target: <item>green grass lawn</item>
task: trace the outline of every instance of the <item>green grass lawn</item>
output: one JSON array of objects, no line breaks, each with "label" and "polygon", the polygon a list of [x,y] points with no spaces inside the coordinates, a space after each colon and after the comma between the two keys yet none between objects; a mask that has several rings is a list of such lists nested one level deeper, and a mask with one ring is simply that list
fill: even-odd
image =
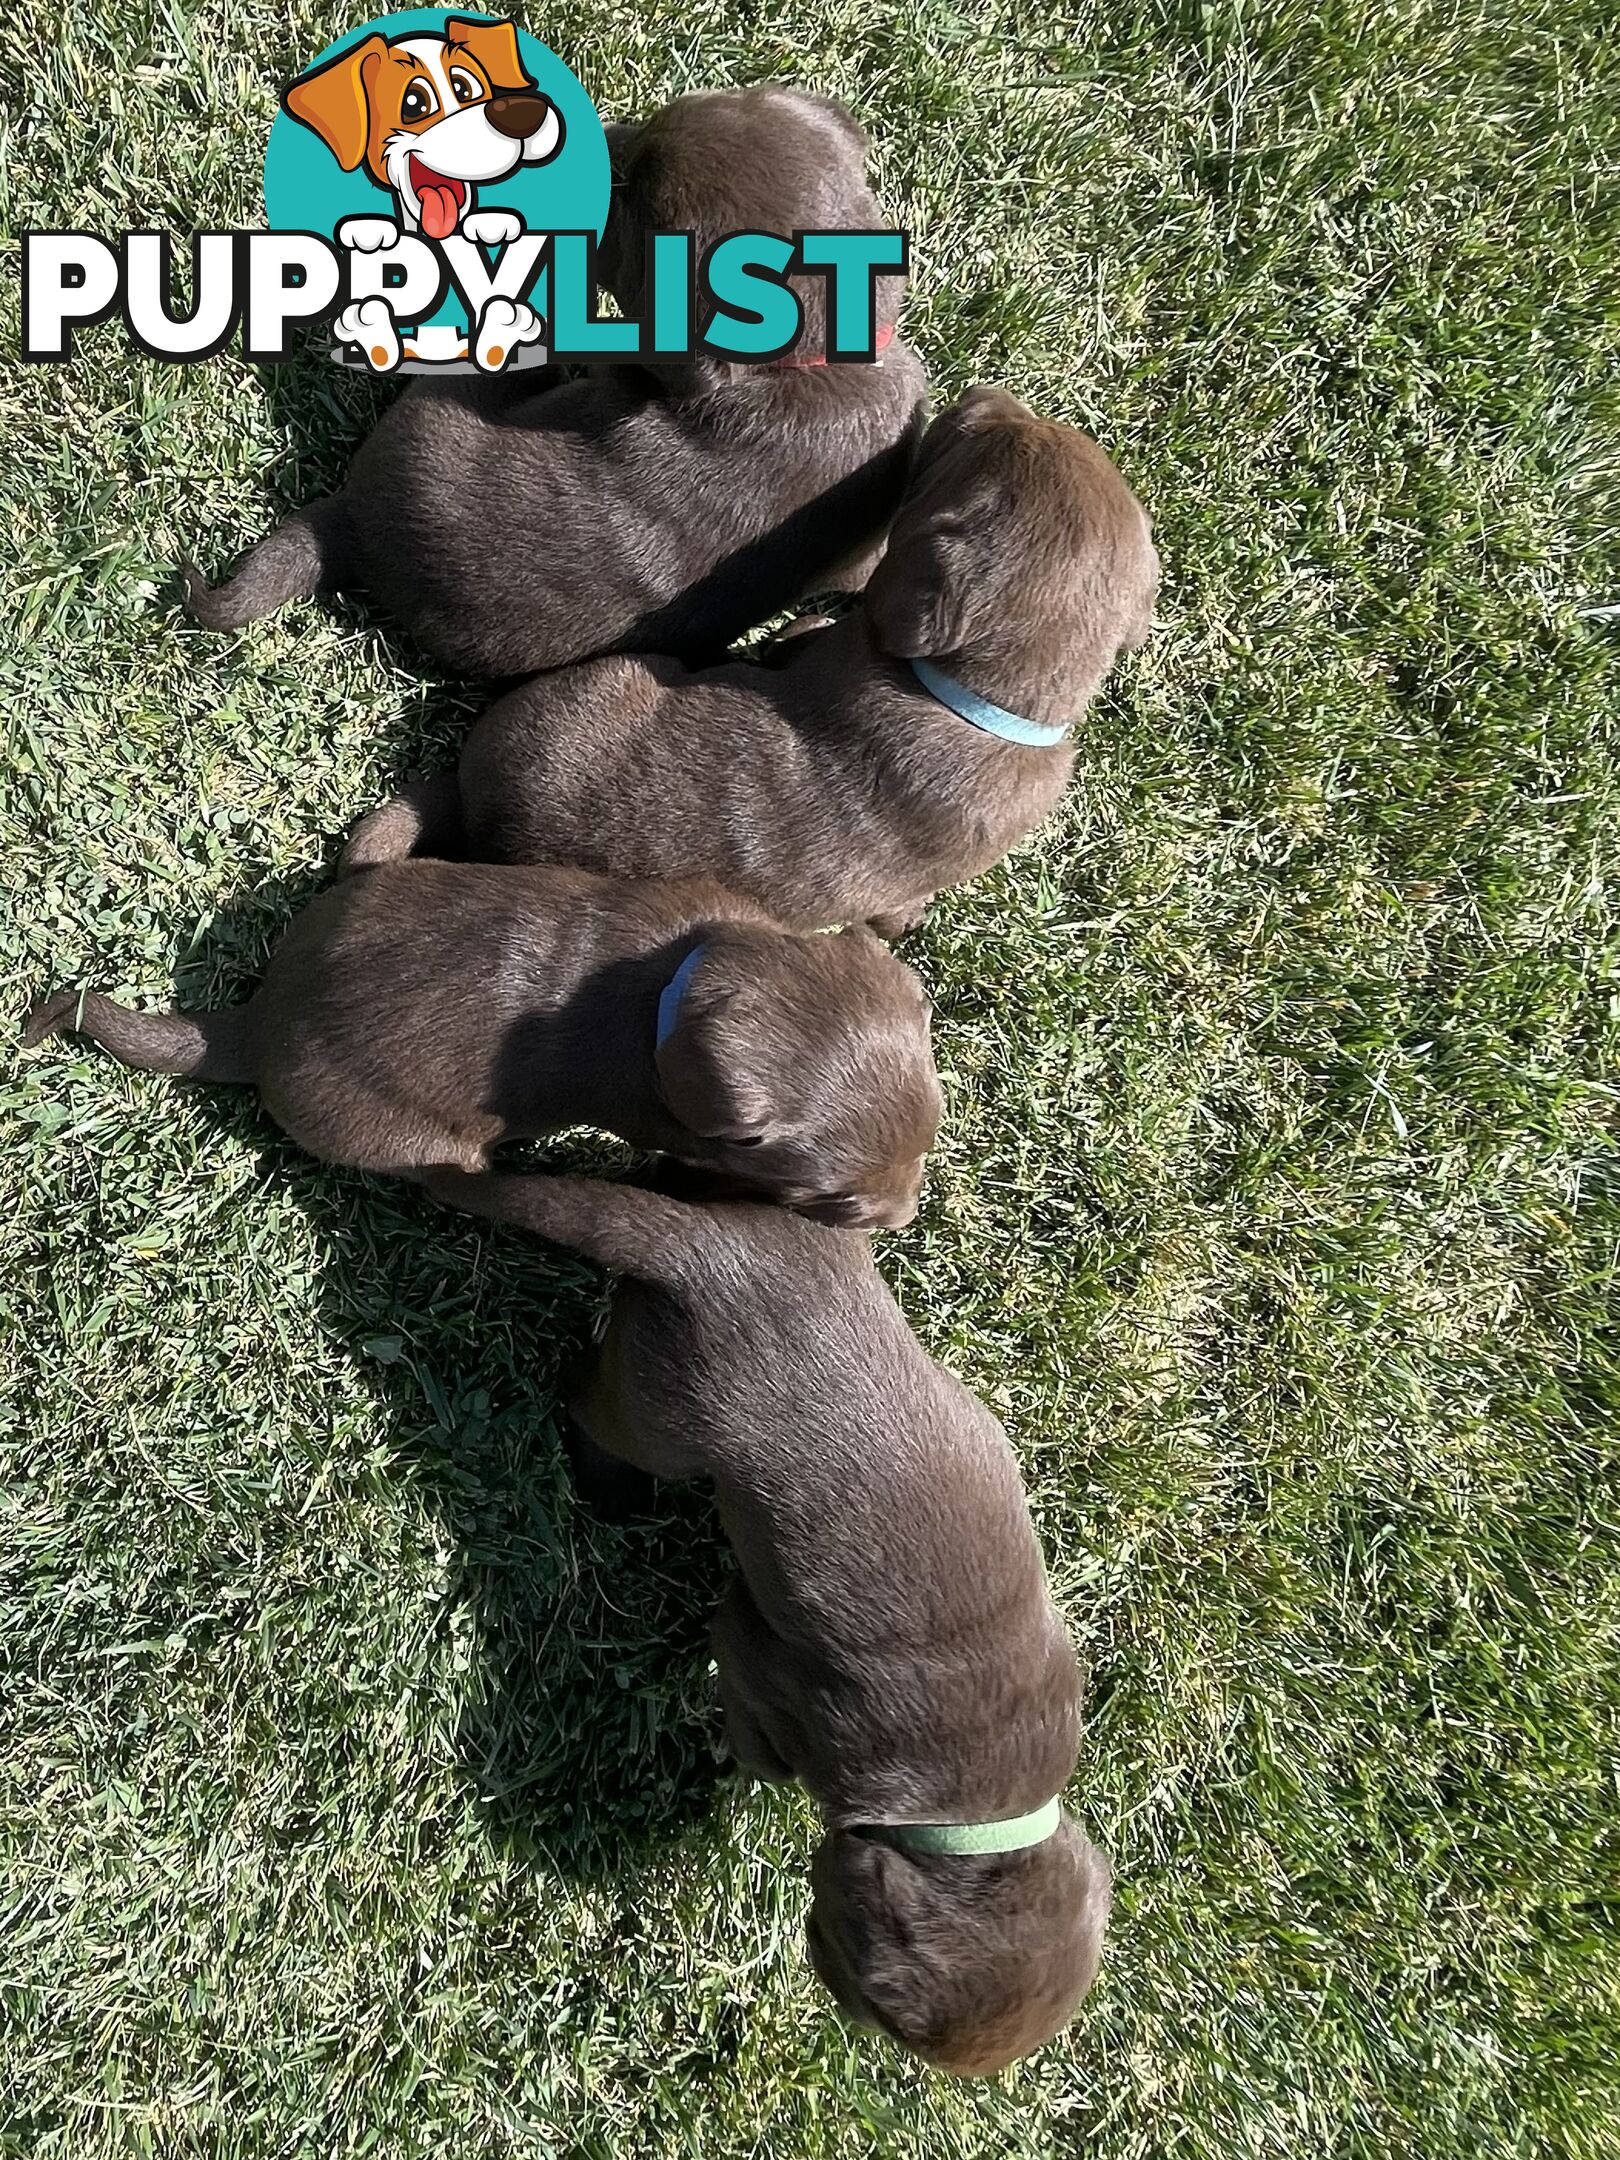
[{"label": "green grass lawn", "polygon": [[[921,1337],[997,1407],[1020,1450],[1061,1604],[1092,1665],[1090,1725],[1071,1803],[1117,1857],[1119,1894],[1105,1973],[1073,2034],[995,2083],[944,2082],[838,2025],[801,1954],[810,1807],[744,1787],[715,1753],[703,1631],[724,1558],[695,1498],[623,1534],[577,1513],[558,1456],[554,1383],[600,1309],[601,1283],[570,1259],[300,1158],[242,1094],[141,1077],[72,1046],[6,1060],[0,1559],[0,2152],[20,2156],[918,2156],[1609,2160],[1620,2151],[1620,1552],[1617,1465],[1617,424],[1619,53],[1605,6],[1152,4],[1112,8],[581,0],[528,23],[567,55],[610,116],[695,85],[789,76],[847,96],[873,130],[885,200],[917,238],[910,326],[944,396],[988,378],[1100,433],[1154,513],[1166,567],[1159,631],[1091,714],[1066,814],[990,878],[942,902],[910,950],[934,993],[949,1113],[920,1222],[879,1256]],[[4,371],[3,984],[10,1015],[62,979],[201,1003],[241,994],[350,823],[400,771],[438,761],[477,702],[432,680],[356,606],[305,604],[230,641],[189,628],[172,601],[177,558],[213,566],[338,475],[380,394],[325,367],[157,366],[104,326],[72,367]],[[0,66],[5,350],[16,351],[18,230],[249,224],[275,88],[350,19],[307,3],[24,2]]]}]

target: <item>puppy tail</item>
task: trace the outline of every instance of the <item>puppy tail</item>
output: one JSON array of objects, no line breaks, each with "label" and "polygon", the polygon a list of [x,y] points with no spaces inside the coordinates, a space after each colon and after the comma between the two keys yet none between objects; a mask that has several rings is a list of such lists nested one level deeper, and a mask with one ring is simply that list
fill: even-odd
[{"label": "puppy tail", "polygon": [[366,815],[354,828],[338,862],[338,874],[342,875],[415,856],[455,860],[464,845],[459,784],[455,773],[447,773],[408,785],[399,795]]},{"label": "puppy tail", "polygon": [[24,1044],[31,1047],[60,1032],[83,1035],[101,1045],[123,1063],[143,1070],[215,1081],[251,1082],[254,1075],[247,1030],[247,1006],[193,1014],[133,1011],[98,993],[67,990],[53,994],[33,1009],[24,1026]]},{"label": "puppy tail", "polygon": [[672,1289],[689,1282],[719,1250],[727,1235],[709,1210],[637,1187],[575,1177],[515,1174],[476,1175],[435,1169],[423,1180],[434,1196],[447,1204],[527,1229],[579,1252],[607,1269]]},{"label": "puppy tail", "polygon": [[322,589],[341,588],[346,573],[347,521],[339,497],[321,499],[283,521],[249,552],[231,578],[211,589],[193,564],[182,565],[181,578],[188,610],[196,620],[213,630],[233,630],[268,613],[291,599],[310,596]]}]

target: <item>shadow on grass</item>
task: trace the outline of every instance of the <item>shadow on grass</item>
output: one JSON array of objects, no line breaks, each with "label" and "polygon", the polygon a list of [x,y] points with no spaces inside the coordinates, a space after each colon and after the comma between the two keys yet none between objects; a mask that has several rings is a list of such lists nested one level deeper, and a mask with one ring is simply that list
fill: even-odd
[{"label": "shadow on grass", "polygon": [[[249,1090],[198,1088],[225,1130],[261,1147],[260,1172],[292,1195],[312,1226],[319,1253],[319,1320],[373,1391],[388,1421],[399,1477],[422,1491],[454,1544],[454,1576],[436,1626],[466,1650],[455,1747],[492,1842],[586,1880],[633,1869],[709,1812],[722,1768],[707,1676],[707,1621],[726,1570],[723,1544],[701,1490],[665,1488],[649,1520],[623,1528],[598,1522],[575,1499],[562,1446],[569,1379],[587,1360],[607,1293],[601,1276],[557,1248],[441,1210],[416,1188],[315,1163],[277,1133]],[[175,1002],[189,1008],[247,995],[289,916],[326,881],[318,874],[277,880],[228,902],[175,970]],[[624,1170],[625,1150],[585,1138],[547,1147],[557,1168]]]},{"label": "shadow on grass", "polygon": [[[195,547],[197,565],[210,585],[222,583],[234,573],[253,546],[281,520],[341,487],[357,448],[405,388],[403,379],[377,379],[362,371],[336,366],[327,359],[328,340],[313,336],[297,358],[282,365],[259,364],[252,369],[265,404],[286,445],[266,470],[259,501],[243,500],[237,529],[212,535]],[[364,592],[322,592],[317,603],[347,628],[381,634],[402,658],[418,659],[390,619],[373,609]],[[178,564],[168,593],[181,620],[190,623]]]},{"label": "shadow on grass", "polygon": [[[243,505],[238,529],[212,536],[193,551],[208,583],[217,585],[232,576],[258,541],[285,517],[340,488],[359,443],[407,386],[399,380],[382,382],[326,362],[323,343],[298,362],[255,370],[287,448],[269,471],[263,502]],[[501,694],[501,682],[447,674],[438,660],[419,651],[399,623],[374,607],[364,590],[322,592],[313,603],[347,630],[379,637],[400,669],[424,678],[402,709],[388,745],[390,788],[452,768],[472,722]],[[178,562],[167,592],[178,622],[214,643],[227,645],[237,633],[200,630],[186,607]],[[401,546],[411,545],[410,534],[401,532]]]}]

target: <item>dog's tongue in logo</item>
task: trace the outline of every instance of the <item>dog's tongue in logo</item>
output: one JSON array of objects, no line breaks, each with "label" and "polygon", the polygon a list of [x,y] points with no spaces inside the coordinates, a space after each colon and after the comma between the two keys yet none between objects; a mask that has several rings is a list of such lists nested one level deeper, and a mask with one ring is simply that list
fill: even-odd
[{"label": "dog's tongue in logo", "polygon": [[410,160],[409,177],[419,202],[421,229],[430,239],[443,240],[455,231],[467,191],[461,180],[439,175],[413,155]]}]

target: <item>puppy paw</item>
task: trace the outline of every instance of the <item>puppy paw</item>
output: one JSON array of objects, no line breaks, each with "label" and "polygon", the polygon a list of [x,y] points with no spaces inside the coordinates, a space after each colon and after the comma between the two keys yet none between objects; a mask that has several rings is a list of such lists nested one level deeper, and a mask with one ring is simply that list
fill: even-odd
[{"label": "puppy paw", "polygon": [[397,327],[385,300],[376,296],[349,304],[335,318],[333,328],[338,340],[359,350],[370,368],[377,373],[393,372],[401,358],[401,348]]},{"label": "puppy paw", "polygon": [[463,218],[460,228],[462,235],[481,245],[493,246],[502,245],[520,236],[524,229],[522,219],[514,212],[496,209],[476,211]]},{"label": "puppy paw", "polygon": [[340,246],[366,253],[392,248],[398,244],[400,231],[392,219],[375,216],[358,216],[342,220],[336,228],[335,236]]},{"label": "puppy paw", "polygon": [[486,304],[480,317],[474,349],[475,364],[485,372],[497,372],[506,365],[518,347],[539,342],[544,332],[543,320],[526,304],[496,294]]}]

